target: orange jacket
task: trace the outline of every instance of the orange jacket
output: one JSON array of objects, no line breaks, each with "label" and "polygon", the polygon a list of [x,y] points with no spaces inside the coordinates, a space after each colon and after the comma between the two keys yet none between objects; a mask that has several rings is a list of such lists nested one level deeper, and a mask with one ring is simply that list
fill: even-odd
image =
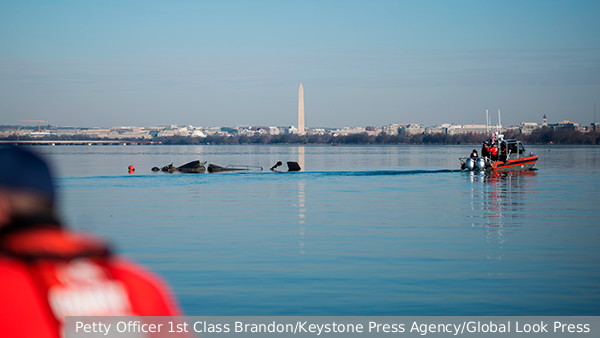
[{"label": "orange jacket", "polygon": [[491,152],[491,155],[498,155],[498,147],[495,145],[493,145],[490,152]]},{"label": "orange jacket", "polygon": [[179,316],[180,312],[169,291],[156,276],[134,264],[111,256],[103,243],[93,238],[72,233],[55,226],[32,228],[16,231],[0,238],[0,332],[7,337],[61,337],[64,325],[65,316],[83,315],[88,316],[110,315],[115,316],[127,315],[148,316]]}]

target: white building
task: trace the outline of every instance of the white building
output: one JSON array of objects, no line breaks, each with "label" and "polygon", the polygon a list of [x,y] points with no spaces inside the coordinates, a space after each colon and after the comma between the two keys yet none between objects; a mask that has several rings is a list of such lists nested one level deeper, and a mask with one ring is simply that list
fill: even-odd
[{"label": "white building", "polygon": [[340,130],[341,129],[336,130],[333,135],[335,136],[348,135],[355,134],[366,133],[366,129],[363,127],[344,127],[344,128]]},{"label": "white building", "polygon": [[195,129],[190,135],[192,137],[201,137],[203,138],[208,136],[200,130],[199,129]]},{"label": "white building", "polygon": [[[488,128],[491,130],[496,130],[497,127],[495,127],[491,128],[486,125],[478,125],[472,124],[470,125],[452,125],[446,129],[446,133],[450,135],[465,134],[470,133],[487,134],[488,130]],[[502,129],[502,127],[499,128]]]},{"label": "white building", "polygon": [[534,130],[542,128],[541,127],[541,126],[534,122],[522,122],[519,127],[519,131],[524,134],[531,134]]},{"label": "white building", "polygon": [[423,134],[425,130],[424,126],[420,124],[409,124],[404,127],[399,128],[399,134],[404,135],[410,135]]},{"label": "white building", "polygon": [[403,128],[409,126],[405,124],[391,124],[386,126],[385,126],[381,129],[388,135],[398,135],[399,133],[400,128]]}]

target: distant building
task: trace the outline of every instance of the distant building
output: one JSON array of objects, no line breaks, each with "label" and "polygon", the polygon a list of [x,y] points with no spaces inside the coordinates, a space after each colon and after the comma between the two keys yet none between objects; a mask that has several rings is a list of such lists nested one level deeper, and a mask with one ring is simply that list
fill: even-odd
[{"label": "distant building", "polygon": [[322,128],[315,128],[310,130],[310,133],[314,135],[323,135],[327,134],[326,130]]},{"label": "distant building", "polygon": [[558,124],[559,126],[564,129],[579,130],[579,125],[576,123],[570,121],[564,120],[566,121],[560,122]]},{"label": "distant building", "polygon": [[108,134],[102,135],[105,137],[111,139],[133,138],[138,139],[142,138],[143,139],[151,139],[153,136],[147,131],[139,127],[127,127],[119,126],[110,128]]},{"label": "distant building", "polygon": [[424,126],[420,124],[407,124],[409,125],[404,125],[400,127],[399,126],[398,134],[402,135],[411,136],[409,135],[423,134],[425,130]]},{"label": "distant building", "polygon": [[541,126],[534,122],[522,122],[519,127],[519,129],[520,133],[527,134],[531,134],[533,131],[541,128]]},{"label": "distant building", "polygon": [[400,133],[400,129],[409,126],[406,124],[391,124],[386,126],[385,126],[381,129],[388,135],[397,135]]},{"label": "distant building", "polygon": [[90,129],[84,129],[80,131],[80,134],[91,138],[107,138],[112,129],[109,128],[94,128]]},{"label": "distant building", "polygon": [[424,133],[425,134],[431,135],[432,134],[438,134],[445,133],[445,128],[438,126],[431,126],[425,128]]},{"label": "distant building", "polygon": [[203,138],[208,136],[200,130],[199,129],[195,129],[190,135],[192,137],[201,137]]},{"label": "distant building", "polygon": [[576,123],[569,121],[565,120],[556,124],[551,124],[547,126],[556,130],[561,129],[579,130],[579,125]]},{"label": "distant building", "polygon": [[364,127],[344,127],[344,128],[334,131],[333,136],[341,136],[355,134],[365,133],[367,132]]},{"label": "distant building", "polygon": [[157,135],[159,137],[184,136],[188,136],[191,134],[191,130],[188,129],[188,127],[182,127],[180,128],[175,125],[159,125],[159,127],[163,126],[166,128],[161,130],[160,130]]},{"label": "distant building", "polygon": [[[470,125],[452,125],[446,128],[446,133],[450,135],[454,135],[472,133],[483,134],[487,134],[489,129],[491,129],[486,125],[478,125],[472,124]],[[496,127],[492,128],[496,130]],[[499,128],[502,129],[502,127]]]},{"label": "distant building", "polygon": [[261,127],[252,127],[251,130],[253,135],[264,135],[269,133],[269,128]]},{"label": "distant building", "polygon": [[214,135],[221,131],[221,128],[219,127],[207,127],[204,132],[208,135]]},{"label": "distant building", "polygon": [[222,127],[221,126],[220,131],[228,134],[233,135],[238,133],[238,129],[237,128],[227,127]]},{"label": "distant building", "polygon": [[59,126],[55,128],[52,131],[53,134],[65,135],[69,135],[69,136],[81,134],[81,132],[84,130],[81,128],[70,126]]},{"label": "distant building", "polygon": [[179,131],[175,129],[163,129],[165,130],[161,130],[157,135],[157,137],[169,137],[179,135]]},{"label": "distant building", "polygon": [[285,132],[286,134],[290,134],[297,133],[298,129],[294,126],[291,126],[287,128],[286,127]]}]

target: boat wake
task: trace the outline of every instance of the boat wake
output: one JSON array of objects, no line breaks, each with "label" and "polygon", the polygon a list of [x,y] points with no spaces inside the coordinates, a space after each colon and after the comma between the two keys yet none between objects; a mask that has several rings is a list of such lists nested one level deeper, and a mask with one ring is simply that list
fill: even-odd
[{"label": "boat wake", "polygon": [[[446,169],[439,170],[385,170],[363,171],[343,171],[321,172],[312,172],[313,174],[317,173],[318,174],[329,176],[387,176],[410,175],[430,174],[441,173],[445,173],[462,172],[462,170]],[[304,172],[307,173],[312,173],[310,172]]]}]

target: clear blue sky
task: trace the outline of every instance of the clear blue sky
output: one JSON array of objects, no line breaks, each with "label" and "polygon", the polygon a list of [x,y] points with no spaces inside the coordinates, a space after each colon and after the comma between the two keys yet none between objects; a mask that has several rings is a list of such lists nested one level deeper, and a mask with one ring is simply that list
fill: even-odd
[{"label": "clear blue sky", "polygon": [[545,113],[551,124],[567,119],[584,125],[594,121],[594,101],[600,123],[600,1],[526,1],[105,1],[24,1],[0,1],[0,124],[20,124],[19,119],[44,119],[53,125],[96,126],[176,124],[201,126],[232,125],[296,125],[298,86],[304,84],[306,125],[329,127],[385,125],[392,123],[421,123],[426,125],[485,123],[485,108],[490,108],[496,122],[497,109],[501,108],[503,125],[540,121]]}]

